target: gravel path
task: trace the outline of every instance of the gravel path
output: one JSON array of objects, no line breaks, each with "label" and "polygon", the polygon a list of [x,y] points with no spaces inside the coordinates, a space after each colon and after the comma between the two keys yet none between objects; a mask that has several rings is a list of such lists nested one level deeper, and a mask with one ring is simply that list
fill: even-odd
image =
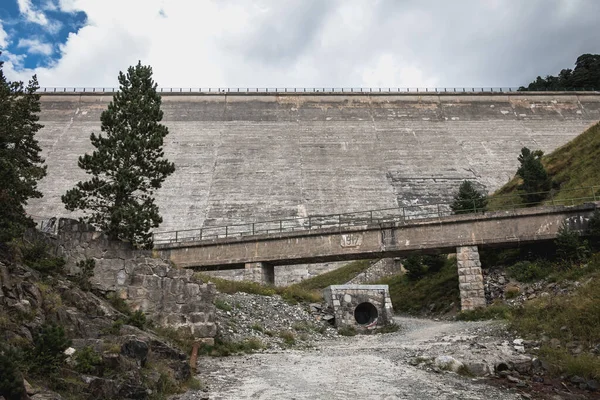
[{"label": "gravel path", "polygon": [[[489,386],[483,381],[447,372],[435,372],[430,368],[414,362],[418,358],[451,355],[464,362],[479,361],[490,363],[509,357],[518,357],[503,336],[503,329],[493,322],[452,322],[396,317],[396,322],[403,328],[398,332],[381,335],[347,337],[325,340],[318,343],[316,349],[300,350],[287,350],[224,358],[202,358],[199,362],[200,379],[208,384],[210,399],[417,399],[522,399],[515,391]],[[189,393],[179,398],[183,400],[200,399],[207,394]]]}]

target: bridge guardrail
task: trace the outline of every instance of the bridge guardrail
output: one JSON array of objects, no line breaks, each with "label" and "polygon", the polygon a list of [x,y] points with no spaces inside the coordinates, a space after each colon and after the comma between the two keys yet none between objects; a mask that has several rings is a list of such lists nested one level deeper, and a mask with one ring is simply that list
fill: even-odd
[{"label": "bridge guardrail", "polygon": [[[400,94],[409,93],[429,93],[433,94],[440,93],[510,93],[519,92],[519,87],[510,87],[505,87],[313,87],[309,88],[303,87],[261,87],[251,88],[229,87],[204,88],[198,87],[181,87],[177,88],[165,87],[158,87],[159,93],[186,93],[209,94],[248,94],[257,93],[261,94],[274,93],[280,93],[303,94],[309,93],[330,94],[350,94],[354,93],[371,94],[375,94],[396,93]],[[119,87],[41,87],[37,93],[90,93],[111,94],[116,93]],[[568,90],[574,92],[597,92],[598,89],[583,88]],[[557,91],[524,91],[521,93],[555,92]]]},{"label": "bridge guardrail", "polygon": [[[297,231],[309,231],[313,229],[343,227],[368,224],[397,222],[404,223],[421,219],[440,218],[460,213],[453,213],[450,207],[450,203],[437,203],[433,204],[417,205],[324,215],[319,215],[235,224],[221,225],[217,226],[159,232],[153,234],[154,244],[176,243],[190,241],[212,240],[219,238],[250,236],[261,234],[278,233]],[[553,191],[530,193],[545,195],[544,206],[558,206],[573,205],[588,201],[600,201],[600,186],[563,190],[562,193],[572,192],[572,197],[555,199]],[[510,200],[510,204],[506,205],[506,201],[500,203],[501,205],[488,208],[478,208],[474,200],[472,209],[461,213],[482,213],[486,211],[514,210],[520,208],[526,208],[539,204],[520,202],[517,194],[492,197],[494,201],[505,200]]]}]

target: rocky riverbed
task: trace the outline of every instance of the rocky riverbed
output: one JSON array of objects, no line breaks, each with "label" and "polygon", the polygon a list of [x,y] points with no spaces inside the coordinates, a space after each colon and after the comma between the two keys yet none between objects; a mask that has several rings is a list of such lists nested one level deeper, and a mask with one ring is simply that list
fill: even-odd
[{"label": "rocky riverbed", "polygon": [[595,398],[593,392],[579,391],[575,388],[557,386],[540,378],[535,379],[536,369],[541,367],[536,359],[526,354],[526,342],[511,337],[500,322],[458,322],[400,317],[395,318],[401,329],[393,333],[363,336],[329,338],[325,337],[312,348],[267,350],[251,355],[220,358],[205,357],[198,360],[199,377],[207,386],[207,392],[188,393],[179,397],[180,400],[203,399],[343,399],[352,398],[375,399],[572,399]]}]

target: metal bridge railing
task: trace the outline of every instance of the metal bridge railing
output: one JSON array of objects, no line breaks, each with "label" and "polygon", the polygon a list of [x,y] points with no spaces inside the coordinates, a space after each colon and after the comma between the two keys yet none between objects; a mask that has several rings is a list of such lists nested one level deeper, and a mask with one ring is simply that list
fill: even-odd
[{"label": "metal bridge railing", "polygon": [[[519,87],[432,87],[379,87],[375,88],[367,87],[263,87],[250,88],[230,87],[203,88],[199,87],[181,87],[177,88],[161,87],[157,89],[161,93],[183,93],[216,94],[287,93],[297,94],[308,93],[342,94],[359,93],[367,94],[404,93],[503,93],[519,92]],[[109,94],[116,93],[119,87],[43,87],[38,90],[38,93],[92,93]],[[579,89],[574,89],[569,91],[587,91],[594,92],[598,89],[584,88]],[[532,91],[522,93],[531,93]]]},{"label": "metal bridge railing", "polygon": [[[153,234],[154,243],[159,244],[192,241],[211,240],[220,238],[252,236],[262,234],[302,231],[324,228],[341,228],[360,225],[379,223],[406,223],[420,219],[441,218],[460,213],[453,213],[450,207],[450,203],[438,203],[434,204],[418,205],[344,213],[287,218],[283,219],[224,225],[191,229],[157,232]],[[567,198],[555,198],[553,192],[540,192],[535,194],[545,195],[544,206],[563,206],[574,205],[589,201],[600,201],[600,185],[560,191],[571,195]],[[539,203],[523,203],[517,194],[501,196],[493,196],[493,202],[486,211],[497,211],[531,207]],[[484,213],[486,209],[479,208],[473,200],[473,208],[461,213]]]}]

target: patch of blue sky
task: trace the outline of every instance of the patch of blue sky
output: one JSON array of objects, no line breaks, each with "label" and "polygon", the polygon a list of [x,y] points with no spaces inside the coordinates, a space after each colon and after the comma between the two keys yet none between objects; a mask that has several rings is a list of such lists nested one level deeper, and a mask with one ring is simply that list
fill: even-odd
[{"label": "patch of blue sky", "polygon": [[12,55],[13,62],[18,62],[17,69],[43,67],[52,65],[61,55],[60,46],[66,43],[69,34],[77,31],[85,25],[87,17],[84,12],[62,12],[57,0],[0,0],[0,19],[3,29],[7,35],[7,45],[4,49],[3,60]]}]

